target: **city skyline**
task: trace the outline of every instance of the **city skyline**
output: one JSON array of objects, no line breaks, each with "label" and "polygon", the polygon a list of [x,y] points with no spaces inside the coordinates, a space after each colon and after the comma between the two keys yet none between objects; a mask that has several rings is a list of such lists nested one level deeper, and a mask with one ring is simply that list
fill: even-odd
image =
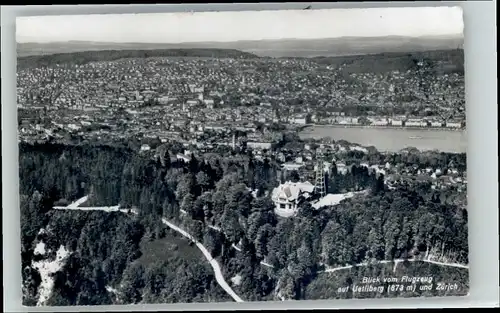
[{"label": "city skyline", "polygon": [[424,7],[420,8],[383,8],[263,11],[172,13],[83,15],[43,16],[19,17],[16,22],[16,39],[18,43],[36,42],[41,43],[68,41],[84,41],[126,43],[134,42],[141,43],[175,43],[220,42],[291,39],[313,39],[351,37],[376,37],[397,36],[414,37],[437,36],[463,36],[463,28],[462,11],[460,7]]}]

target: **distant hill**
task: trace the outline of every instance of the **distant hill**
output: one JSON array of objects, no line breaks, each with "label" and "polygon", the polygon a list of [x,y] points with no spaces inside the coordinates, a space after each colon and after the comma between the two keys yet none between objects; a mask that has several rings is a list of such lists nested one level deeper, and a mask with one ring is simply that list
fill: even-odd
[{"label": "distant hill", "polygon": [[206,57],[229,58],[257,58],[257,56],[250,53],[228,49],[160,49],[156,50],[109,50],[87,51],[52,54],[36,55],[18,57],[17,64],[18,68],[41,67],[56,64],[73,63],[78,64],[82,64],[94,61],[110,61],[125,58],[137,58],[160,57]]},{"label": "distant hill", "polygon": [[260,56],[275,57],[306,57],[327,56],[362,55],[389,52],[407,52],[456,49],[463,48],[463,36],[440,36],[414,37],[388,36],[386,37],[349,37],[318,39],[293,39],[238,41],[230,42],[205,42],[172,44],[164,43],[120,43],[77,41],[45,43],[19,43],[17,47],[19,57],[23,56],[86,51],[115,50],[145,50],[168,49],[233,49],[256,54]]},{"label": "distant hill", "polygon": [[[463,39],[459,37],[421,37],[415,38],[409,37],[389,36],[387,37],[346,37],[326,39],[312,39],[308,40],[290,39],[275,41],[270,40],[256,41],[243,41],[234,43],[234,48],[261,56],[280,57],[306,57],[329,56],[362,55],[383,53],[386,52],[408,52],[455,49],[463,47]],[[231,43],[227,45],[222,47],[230,47]]]},{"label": "distant hill", "polygon": [[280,40],[240,41],[224,43],[207,42],[203,43],[161,44],[133,43],[108,43],[73,41],[61,43],[49,43],[45,44],[31,43],[18,44],[18,67],[21,68],[59,63],[75,62],[79,64],[99,60],[113,60],[133,57],[138,58],[167,56],[172,57],[218,57],[247,58],[270,57],[289,58],[308,58],[321,64],[338,66],[342,64],[347,72],[364,72],[381,73],[395,70],[404,71],[415,68],[419,61],[425,60],[428,64],[432,64],[434,70],[441,73],[457,72],[464,73],[464,62],[463,39],[459,37],[425,37],[415,38],[390,36],[378,38],[342,37],[344,38],[303,40],[293,39]]},{"label": "distant hill", "polygon": [[421,51],[406,53],[395,52],[365,55],[326,57],[319,57],[311,58],[316,62],[321,64],[337,66],[344,65],[344,71],[351,73],[371,72],[372,73],[382,73],[396,70],[402,72],[417,68],[419,62],[425,62],[426,66],[426,70],[433,70],[436,74],[453,73],[464,73],[464,50],[460,49],[452,50]]}]

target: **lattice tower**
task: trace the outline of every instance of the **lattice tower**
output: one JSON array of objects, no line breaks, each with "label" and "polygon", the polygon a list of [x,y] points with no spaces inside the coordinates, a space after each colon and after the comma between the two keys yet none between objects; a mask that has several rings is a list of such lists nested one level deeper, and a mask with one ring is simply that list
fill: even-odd
[{"label": "lattice tower", "polygon": [[315,189],[318,194],[322,197],[326,195],[326,190],[325,175],[322,162],[318,161],[316,165],[315,172]]}]

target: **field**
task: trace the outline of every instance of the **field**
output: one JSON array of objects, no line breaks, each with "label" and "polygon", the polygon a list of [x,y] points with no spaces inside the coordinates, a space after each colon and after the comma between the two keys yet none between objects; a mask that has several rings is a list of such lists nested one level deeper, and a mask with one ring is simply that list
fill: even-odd
[{"label": "field", "polygon": [[209,269],[208,263],[196,246],[191,244],[188,240],[175,233],[172,231],[168,230],[164,238],[151,240],[145,236],[140,243],[141,257],[136,261],[146,267],[151,264],[174,258],[182,258],[188,262],[192,261],[205,262]]}]

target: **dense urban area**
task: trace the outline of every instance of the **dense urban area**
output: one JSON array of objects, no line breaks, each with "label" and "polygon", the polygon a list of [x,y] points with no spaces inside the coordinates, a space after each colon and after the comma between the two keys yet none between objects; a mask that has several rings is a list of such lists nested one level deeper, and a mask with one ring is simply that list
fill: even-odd
[{"label": "dense urban area", "polygon": [[416,64],[387,72],[351,72],[345,64],[338,66],[326,64],[325,60],[252,58],[243,53],[241,57],[225,58],[131,58],[100,62],[94,61],[82,64],[61,64],[18,70],[18,104],[23,108],[39,108],[49,115],[51,123],[38,123],[36,129],[22,128],[30,137],[37,137],[33,132],[40,132],[41,136],[60,128],[78,132],[88,136],[96,133],[84,131],[89,127],[103,127],[123,133],[141,133],[167,139],[178,135],[213,129],[228,130],[232,128],[252,129],[263,124],[282,123],[300,126],[309,124],[330,125],[360,125],[386,127],[445,128],[459,129],[465,127],[464,75],[458,71],[451,70],[441,75],[435,75],[436,69],[445,70],[454,64],[432,64],[425,58],[410,60]]},{"label": "dense urban area", "polygon": [[[467,295],[468,291],[467,200],[466,154],[408,149],[389,153],[336,138],[301,139],[299,132],[307,126],[465,129],[463,50],[356,57],[302,58],[267,58],[233,50],[200,49],[196,50],[128,51],[105,51],[23,57],[18,60],[17,87],[19,134],[19,155],[23,285],[23,300],[26,305],[70,305],[364,298],[373,297]],[[434,283],[413,281],[416,290],[394,288],[388,281],[367,290],[361,289],[363,277],[383,277],[433,277]]]}]

